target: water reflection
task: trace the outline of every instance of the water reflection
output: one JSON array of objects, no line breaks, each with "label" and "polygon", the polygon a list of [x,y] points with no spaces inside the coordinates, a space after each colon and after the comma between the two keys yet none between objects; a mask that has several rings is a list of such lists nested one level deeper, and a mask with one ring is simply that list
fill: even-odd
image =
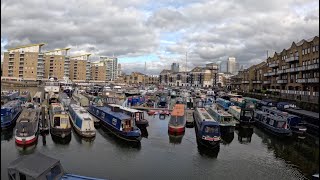
[{"label": "water reflection", "polygon": [[168,130],[169,142],[169,143],[174,144],[181,144],[182,140],[183,137],[185,133],[184,132],[182,133],[177,133],[179,134],[174,133],[170,133]]},{"label": "water reflection", "polygon": [[234,137],[234,132],[230,133],[231,132],[223,132],[222,130],[221,135],[221,140],[222,138],[221,143],[225,145],[229,144],[233,141]]},{"label": "water reflection", "polygon": [[213,158],[217,158],[218,155],[220,150],[220,146],[217,146],[219,147],[213,149],[207,148],[203,146],[199,146],[198,144],[197,148],[200,155],[206,157]]},{"label": "water reflection", "polygon": [[304,139],[294,138],[287,138],[286,140],[277,138],[273,136],[262,133],[260,129],[255,129],[255,134],[262,138],[262,142],[267,145],[268,149],[273,150],[275,157],[283,159],[289,164],[293,164],[298,167],[309,179],[314,174],[319,172],[319,146],[315,143],[320,139],[316,138],[312,138],[308,136]]},{"label": "water reflection", "polygon": [[10,128],[12,129],[1,130],[1,141],[10,141],[13,137],[13,133],[14,129]]},{"label": "water reflection", "polygon": [[89,138],[82,137],[77,134],[76,132],[72,131],[73,136],[76,141],[80,144],[87,144],[91,146],[93,143],[95,139],[95,137]]},{"label": "water reflection", "polygon": [[251,127],[242,127],[240,126],[238,130],[234,131],[238,134],[238,139],[239,143],[243,144],[247,144],[251,142],[251,140],[253,133],[253,128]]},{"label": "water reflection", "polygon": [[34,153],[35,150],[37,145],[37,140],[36,142],[30,145],[26,146],[21,146],[16,144],[16,149],[17,149],[19,154],[22,155],[28,155]]},{"label": "water reflection", "polygon": [[148,132],[146,126],[143,126],[139,127],[139,128],[141,132],[141,136],[145,138],[148,138]]},{"label": "water reflection", "polygon": [[141,142],[129,142],[121,139],[116,136],[107,129],[105,127],[101,126],[101,128],[97,129],[97,133],[99,132],[108,142],[119,147],[124,148],[134,148],[140,150],[141,148]]},{"label": "water reflection", "polygon": [[58,144],[65,145],[69,144],[72,138],[71,133],[69,135],[63,138],[56,136],[51,134],[52,139],[54,143]]},{"label": "water reflection", "polygon": [[162,120],[166,119],[166,115],[162,114],[159,114],[159,119]]}]

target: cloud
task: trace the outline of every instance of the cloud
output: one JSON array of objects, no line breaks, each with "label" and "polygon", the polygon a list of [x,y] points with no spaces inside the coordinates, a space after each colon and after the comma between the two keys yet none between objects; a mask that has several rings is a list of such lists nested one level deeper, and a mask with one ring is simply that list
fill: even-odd
[{"label": "cloud", "polygon": [[[185,68],[185,53],[188,52],[188,65],[189,69],[195,66],[203,65],[210,62],[226,61],[229,56],[235,56],[240,65],[247,66],[265,60],[267,50],[269,55],[289,47],[293,41],[310,38],[319,34],[319,0],[276,0],[262,1],[246,0],[240,1],[232,0],[228,1],[210,0],[161,0],[157,1],[143,0],[126,1],[112,0],[79,1],[75,0],[46,1],[38,0],[23,1],[15,0],[1,0],[1,41],[7,42],[1,47],[1,52],[9,47],[31,43],[44,42],[48,44],[43,47],[47,50],[66,47],[71,47],[70,54],[91,53],[91,59],[97,60],[100,55],[124,57],[141,57],[156,53],[159,60],[150,61],[148,65],[148,73],[158,74],[164,68],[169,69],[172,62],[180,62],[180,67]],[[144,58],[134,63],[128,62],[123,64],[123,72],[139,71],[144,72]]]}]

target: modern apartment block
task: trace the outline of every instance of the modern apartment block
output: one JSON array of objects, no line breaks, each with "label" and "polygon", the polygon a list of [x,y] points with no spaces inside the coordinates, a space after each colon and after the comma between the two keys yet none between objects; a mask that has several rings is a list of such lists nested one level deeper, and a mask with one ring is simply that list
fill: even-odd
[{"label": "modern apartment block", "polygon": [[239,68],[239,64],[237,62],[235,57],[229,57],[227,63],[227,72],[234,74],[238,74],[237,73],[239,69],[238,66]]},{"label": "modern apartment block", "polygon": [[48,79],[48,78],[52,77],[56,77],[57,79],[62,80],[64,76],[65,77],[69,77],[69,71],[70,61],[68,56],[67,55],[69,49],[70,51],[70,48],[64,48],[62,49],[58,49],[50,51],[45,52],[44,55],[44,65],[45,69],[44,74],[44,78]]},{"label": "modern apartment block", "polygon": [[175,86],[180,87],[178,86],[183,86],[204,87],[217,87],[218,77],[217,75],[218,71],[218,65],[213,63],[209,63],[211,64],[206,64],[206,66],[204,67],[196,67],[191,70],[192,71],[184,72],[173,72],[169,70],[163,70],[160,74],[159,79],[159,83],[163,85]]},{"label": "modern apartment block", "polygon": [[[318,103],[319,93],[319,37],[317,36],[307,40],[302,40],[297,43],[293,42],[289,48],[285,49],[278,53],[274,53],[273,57],[268,57],[266,61],[257,65],[252,66],[249,68],[242,71],[236,76],[233,77],[233,83],[232,81],[233,88],[245,92],[265,90],[279,96],[289,99],[295,99]],[[241,84],[236,84],[240,78],[241,80]]]},{"label": "modern apartment block", "polygon": [[8,52],[4,52],[3,67],[5,67],[3,70],[2,79],[15,80],[32,80],[30,81],[42,80],[44,77],[44,55],[41,51],[41,47],[45,44],[43,43],[39,43],[41,44],[31,44],[23,46],[20,46],[8,49]]},{"label": "modern apartment block", "polygon": [[106,67],[103,62],[92,62],[91,65],[91,77],[93,81],[98,82],[105,82],[106,80]]},{"label": "modern apartment block", "polygon": [[106,67],[106,80],[109,81],[113,81],[117,79],[118,75],[118,59],[115,57],[111,57],[101,56],[100,58],[100,62],[103,62]]},{"label": "modern apartment block", "polygon": [[74,56],[70,57],[70,80],[75,81],[81,82],[83,81],[90,80],[91,78],[91,74],[90,67],[89,56],[92,54],[86,54],[82,55]]}]

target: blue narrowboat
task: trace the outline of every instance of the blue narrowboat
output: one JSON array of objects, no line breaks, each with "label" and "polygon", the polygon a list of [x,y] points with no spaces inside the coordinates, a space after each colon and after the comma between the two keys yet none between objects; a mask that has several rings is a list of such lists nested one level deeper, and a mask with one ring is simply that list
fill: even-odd
[{"label": "blue narrowboat", "polygon": [[276,107],[276,104],[277,102],[273,100],[269,99],[263,99],[257,103],[256,108],[257,109],[261,110],[263,106],[274,107]]},{"label": "blue narrowboat", "polygon": [[134,142],[140,142],[141,138],[141,132],[139,128],[135,125],[135,121],[128,115],[121,111],[122,110],[118,107],[112,107],[102,106],[90,105],[87,111],[100,120],[100,122],[103,126],[109,130],[115,135],[120,138],[127,141]]},{"label": "blue narrowboat", "polygon": [[196,108],[193,115],[194,117],[195,124],[195,128],[197,143],[198,145],[202,145],[209,148],[218,148],[220,145],[221,138],[220,125],[217,121],[212,118],[206,110],[205,108]]},{"label": "blue narrowboat", "polygon": [[281,111],[277,109],[270,107],[263,106],[262,109],[263,112],[266,112],[273,115],[280,116],[287,120],[287,122],[289,126],[293,133],[300,135],[304,135],[306,133],[307,129],[305,125],[306,124],[302,122],[302,118],[298,116],[290,114],[286,112]]},{"label": "blue narrowboat", "polygon": [[3,129],[8,128],[14,125],[20,113],[22,112],[21,101],[17,100],[13,100],[15,101],[10,101],[2,106],[1,109],[1,128]]},{"label": "blue narrowboat", "polygon": [[127,101],[127,105],[131,104],[129,105],[134,106],[142,104],[145,102],[145,98],[144,97],[134,96],[133,97],[129,97]]},{"label": "blue narrowboat", "polygon": [[254,114],[255,118],[255,121],[256,125],[261,126],[261,127],[275,135],[282,137],[292,136],[292,132],[288,124],[286,119],[281,116],[277,116],[269,113],[258,110],[256,110]]},{"label": "blue narrowboat", "polygon": [[7,101],[11,101],[15,99],[19,96],[19,91],[1,91],[1,102],[3,102],[3,104],[9,102]]},{"label": "blue narrowboat", "polygon": [[233,105],[233,103],[228,100],[222,99],[223,98],[218,98],[216,101],[217,105],[218,105],[226,111],[228,111],[229,107]]}]

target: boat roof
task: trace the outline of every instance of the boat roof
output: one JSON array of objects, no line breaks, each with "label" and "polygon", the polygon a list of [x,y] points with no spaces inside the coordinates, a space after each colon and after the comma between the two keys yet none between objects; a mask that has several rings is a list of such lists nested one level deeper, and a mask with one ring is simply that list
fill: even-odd
[{"label": "boat roof", "polygon": [[17,105],[18,104],[20,104],[20,100],[12,100],[14,101],[10,101],[5,104],[1,106],[1,109],[7,108],[11,108]]},{"label": "boat roof", "polygon": [[56,107],[62,107],[62,104],[60,103],[51,103],[51,105],[53,108]]},{"label": "boat roof", "polygon": [[20,122],[18,121],[27,120],[34,120],[33,117],[35,117],[38,111],[37,109],[23,109],[23,110],[17,121]]},{"label": "boat roof", "polygon": [[106,106],[101,107],[99,106],[93,106],[100,110],[112,115],[117,118],[121,120],[129,119],[131,118],[130,116],[125,114],[121,112],[114,112],[111,110],[112,109]]},{"label": "boat roof", "polygon": [[88,118],[92,119],[92,117],[84,107],[83,109],[83,107],[76,104],[70,104],[70,106],[77,114],[83,118]]},{"label": "boat roof", "polygon": [[185,108],[184,104],[175,104],[175,105],[172,112],[171,111],[171,116],[184,116],[184,108]]},{"label": "boat roof", "polygon": [[202,120],[202,122],[211,122],[219,124],[215,119],[211,117],[205,108],[196,108],[197,110],[200,114],[200,116]]},{"label": "boat roof", "polygon": [[130,108],[115,104],[107,104],[110,106],[115,107],[119,107],[120,109],[134,113],[139,112],[144,112],[136,109],[134,109]]},{"label": "boat roof", "polygon": [[34,153],[30,155],[25,155],[15,160],[9,164],[8,168],[9,172],[11,170],[15,170],[22,173],[32,177],[37,178],[43,174],[44,172],[48,171],[57,164],[60,164],[60,161],[56,159],[52,158],[41,153]]},{"label": "boat roof", "polygon": [[217,113],[222,116],[233,116],[231,114],[226,111],[219,109],[215,111],[217,112]]},{"label": "boat roof", "polygon": [[316,119],[320,120],[319,119],[319,113],[314,112],[301,109],[289,108],[287,109],[286,110],[286,111],[296,113],[300,114],[298,115],[306,116]]}]

